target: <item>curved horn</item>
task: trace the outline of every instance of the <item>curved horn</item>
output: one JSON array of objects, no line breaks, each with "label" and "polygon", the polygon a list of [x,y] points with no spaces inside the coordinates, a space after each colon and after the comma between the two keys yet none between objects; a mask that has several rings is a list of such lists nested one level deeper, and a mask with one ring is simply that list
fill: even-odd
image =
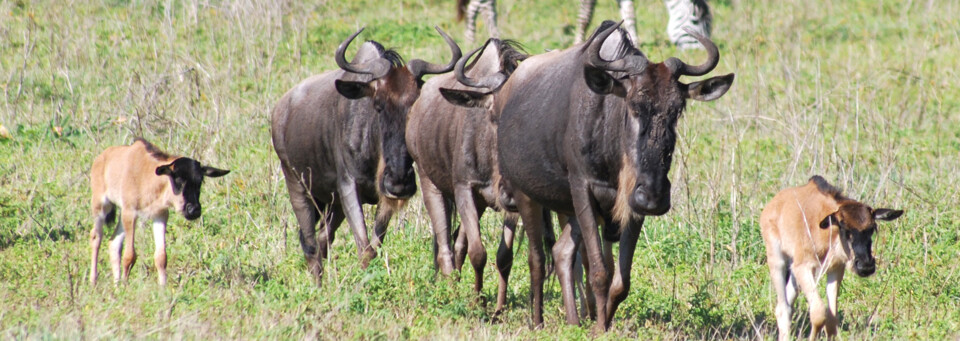
[{"label": "curved horn", "polygon": [[614,61],[607,61],[600,57],[600,52],[604,42],[608,37],[620,27],[623,22],[622,20],[615,25],[603,31],[591,40],[590,45],[587,51],[587,63],[595,67],[603,69],[607,71],[616,72],[642,71],[646,66],[648,61],[643,56],[629,55]]},{"label": "curved horn", "polygon": [[452,57],[450,61],[447,65],[443,65],[433,64],[419,59],[415,59],[409,62],[407,66],[408,70],[416,77],[420,77],[426,74],[437,74],[449,72],[454,69],[455,64],[461,57],[462,53],[459,46],[453,41],[453,39],[437,26],[434,27],[440,34],[449,46],[452,53]]},{"label": "curved horn", "polygon": [[675,57],[669,58],[666,62],[671,71],[678,76],[682,75],[691,76],[702,76],[712,71],[717,65],[719,61],[719,52],[717,46],[709,39],[697,33],[690,29],[685,27],[684,30],[700,42],[704,47],[708,54],[708,59],[702,65],[692,66],[687,64]]},{"label": "curved horn", "polygon": [[381,58],[376,60],[363,63],[350,63],[346,61],[344,54],[346,49],[349,45],[366,27],[361,27],[360,29],[350,36],[343,42],[339,45],[336,51],[335,58],[337,65],[342,69],[349,72],[363,74],[368,74],[372,75],[374,79],[385,76],[390,71],[391,63],[385,59]]},{"label": "curved horn", "polygon": [[470,58],[476,53],[488,45],[488,43],[477,48],[470,52],[465,56],[459,59],[454,69],[454,73],[457,79],[461,84],[472,87],[493,89],[498,88],[506,81],[507,77],[501,72],[496,73],[478,80],[471,79],[465,75],[464,70],[465,65]]}]

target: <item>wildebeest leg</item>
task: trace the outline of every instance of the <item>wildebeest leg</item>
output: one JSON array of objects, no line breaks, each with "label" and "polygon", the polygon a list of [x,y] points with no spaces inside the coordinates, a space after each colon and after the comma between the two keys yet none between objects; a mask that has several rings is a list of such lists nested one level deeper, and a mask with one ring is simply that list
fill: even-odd
[{"label": "wildebeest leg", "polygon": [[297,181],[293,181],[296,175],[289,174],[286,176],[288,191],[292,207],[298,223],[298,234],[301,248],[303,252],[309,273],[313,275],[316,284],[320,286],[323,268],[321,258],[321,251],[322,245],[318,245],[316,234],[316,226],[319,216],[317,209],[313,201]]},{"label": "wildebeest leg", "polygon": [[604,330],[608,324],[607,308],[606,307],[610,281],[609,272],[603,259],[600,240],[597,226],[595,200],[589,195],[589,185],[582,183],[572,183],[571,192],[576,215],[586,252],[586,261],[588,270],[587,277],[590,282],[596,303],[597,319],[597,328]]},{"label": "wildebeest leg", "polygon": [[529,253],[528,258],[528,265],[530,269],[531,285],[530,289],[532,301],[531,304],[533,324],[534,328],[541,328],[543,325],[543,288],[545,273],[544,265],[545,259],[543,247],[543,212],[542,207],[531,200],[524,194],[518,191],[514,193],[526,234],[529,242],[528,249]]},{"label": "wildebeest leg", "polygon": [[479,221],[486,206],[478,206],[474,199],[473,192],[469,185],[457,185],[454,190],[454,194],[460,218],[461,228],[460,233],[465,235],[467,243],[467,252],[472,265],[475,271],[475,284],[474,289],[477,294],[481,293],[483,282],[483,267],[485,266],[487,256],[481,240],[479,228]]},{"label": "wildebeest leg", "polygon": [[562,227],[562,232],[559,239],[552,249],[556,272],[559,281],[561,286],[562,297],[566,315],[566,322],[571,325],[579,325],[579,317],[577,313],[575,292],[576,286],[574,278],[574,267],[577,249],[579,248],[578,241],[573,235],[573,228],[565,216],[558,215],[558,219]]},{"label": "wildebeest leg", "polygon": [[377,256],[376,251],[370,247],[363,215],[362,207],[356,187],[356,183],[351,179],[341,179],[339,182],[339,192],[341,200],[341,204],[348,223],[352,231],[360,260],[362,268],[366,269],[369,265],[370,261]]},{"label": "wildebeest leg", "polygon": [[91,261],[90,276],[89,280],[91,285],[95,285],[98,275],[98,268],[97,270],[99,251],[103,236],[103,227],[105,224],[109,215],[114,214],[114,207],[110,202],[103,203],[95,199],[94,206],[95,217],[93,228],[90,233]]},{"label": "wildebeest leg", "polygon": [[321,262],[327,259],[329,251],[334,241],[336,231],[345,218],[342,207],[335,203],[331,204],[323,204],[322,209],[319,213],[320,218],[319,234],[317,237],[317,243],[319,248],[318,257]]},{"label": "wildebeest leg", "polygon": [[468,247],[467,236],[463,228],[462,217],[460,217],[459,225],[452,231],[455,239],[453,252],[454,254],[454,267],[457,271],[461,271],[467,256]]},{"label": "wildebeest leg", "polygon": [[[545,267],[547,276],[548,276],[554,272],[555,262],[552,250],[557,241],[557,237],[551,219],[551,212],[548,208],[543,208],[544,228],[544,245],[546,250],[550,250],[552,251],[546,254],[547,259]],[[561,230],[566,223],[560,223]]]},{"label": "wildebeest leg", "polygon": [[640,233],[644,220],[642,217],[638,221],[633,219],[621,230],[620,237],[620,245],[618,259],[611,285],[609,297],[607,317],[608,317],[606,329],[610,327],[618,305],[624,301],[629,294],[630,286],[630,275],[632,267],[633,258]]},{"label": "wildebeest leg", "polygon": [[778,328],[778,339],[782,341],[785,340],[790,340],[790,328],[791,322],[790,318],[793,301],[796,291],[792,290],[793,295],[791,295],[792,284],[787,282],[790,275],[788,268],[779,246],[779,240],[773,243],[767,242],[767,262],[770,273],[771,282],[777,295],[777,299],[775,308],[775,312]]},{"label": "wildebeest leg", "polygon": [[154,258],[158,276],[158,283],[165,286],[167,279],[166,269],[167,263],[165,236],[166,225],[168,218],[168,212],[164,211],[164,212],[154,217],[153,218],[153,231],[155,246]]},{"label": "wildebeest leg", "polygon": [[421,190],[423,201],[432,224],[434,235],[434,254],[435,268],[439,269],[443,275],[448,276],[454,271],[453,254],[450,248],[450,231],[451,215],[452,211],[450,202],[444,198],[440,192],[428,177],[422,176],[423,172],[420,170]]},{"label": "wildebeest leg", "polygon": [[589,269],[588,262],[582,262],[586,254],[586,250],[581,238],[576,255],[574,268],[576,272],[574,276],[578,285],[582,285],[582,290],[580,290],[580,294],[582,301],[582,313],[587,315],[583,317],[596,321],[597,316],[596,311],[596,303],[593,294],[591,284],[584,276],[585,273],[589,273]]},{"label": "wildebeest leg", "polygon": [[519,214],[507,212],[504,216],[504,224],[500,244],[498,248],[496,261],[499,277],[497,304],[494,315],[497,316],[501,314],[506,304],[507,287],[513,263],[513,245]]},{"label": "wildebeest leg", "polygon": [[398,205],[394,205],[386,203],[382,200],[377,206],[374,227],[375,237],[371,243],[371,248],[376,249],[380,248],[385,241],[385,236],[386,230],[392,217],[396,212]]},{"label": "wildebeest leg", "polygon": [[124,209],[121,213],[121,220],[124,226],[124,243],[126,246],[123,250],[121,261],[122,261],[122,270],[121,277],[123,281],[127,281],[131,270],[136,260],[135,247],[134,240],[137,216],[133,210],[129,209]]},{"label": "wildebeest leg", "polygon": [[827,310],[818,292],[816,279],[814,277],[812,268],[808,266],[793,266],[791,270],[800,289],[804,294],[810,307],[809,314],[811,326],[811,331],[809,337],[811,341],[817,339],[827,319]]},{"label": "wildebeest leg", "polygon": [[842,266],[827,273],[827,284],[826,288],[829,310],[826,323],[826,329],[828,337],[831,339],[835,337],[837,333],[838,317],[838,292],[840,284],[843,278],[845,269]]},{"label": "wildebeest leg", "polygon": [[111,266],[115,284],[120,282],[121,277],[121,254],[123,250],[123,246],[125,237],[125,228],[122,218],[117,225],[114,236],[109,245],[109,253]]}]

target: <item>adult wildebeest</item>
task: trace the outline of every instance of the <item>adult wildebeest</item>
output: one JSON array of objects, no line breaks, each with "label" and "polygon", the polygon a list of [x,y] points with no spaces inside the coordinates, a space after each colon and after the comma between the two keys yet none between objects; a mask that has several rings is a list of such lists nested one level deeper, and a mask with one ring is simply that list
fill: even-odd
[{"label": "adult wildebeest", "polygon": [[154,258],[160,286],[166,284],[166,267],[167,263],[165,233],[170,208],[182,213],[186,219],[193,220],[200,217],[202,210],[199,200],[200,191],[204,177],[221,177],[230,171],[202,165],[194,159],[166,154],[144,139],[138,138],[130,145],[109,147],[96,158],[91,168],[90,178],[92,194],[91,205],[95,220],[90,236],[91,256],[90,283],[95,285],[98,274],[97,267],[99,250],[103,236],[103,226],[115,222],[116,208],[120,208],[121,222],[116,228],[116,235],[109,245],[109,253],[114,281],[126,280],[136,259],[134,240],[137,218],[142,217],[152,219],[155,247]]},{"label": "adult wildebeest", "polygon": [[[408,150],[416,162],[422,190],[422,196],[434,229],[434,255],[436,264],[445,275],[461,267],[467,254],[475,271],[475,292],[481,292],[483,268],[486,263],[486,252],[481,242],[479,221],[487,207],[500,210],[498,189],[499,173],[496,164],[496,124],[489,100],[475,102],[467,95],[474,92],[465,89],[483,88],[488,90],[491,84],[500,85],[526,56],[514,42],[492,38],[483,45],[461,58],[456,65],[454,74],[436,76],[424,84],[420,98],[410,109],[406,134]],[[519,215],[507,212],[504,217],[504,228],[496,262],[500,278],[496,312],[501,311],[506,300],[506,285],[512,264],[513,239]],[[456,244],[456,254],[451,253],[449,239],[452,208],[455,204],[459,214],[461,227]],[[477,82],[467,77],[474,75],[493,75]],[[466,62],[478,51],[482,51],[473,63],[465,67]],[[457,79],[471,86],[461,85]]]},{"label": "adult wildebeest", "polygon": [[[807,298],[811,326],[810,339],[816,339],[824,326],[830,339],[837,334],[837,304],[838,290],[847,267],[863,278],[872,275],[876,269],[872,249],[872,237],[876,229],[876,220],[894,220],[902,215],[903,210],[876,209],[845,196],[820,176],[814,176],[803,186],[789,188],[779,192],[763,210],[760,217],[761,233],[765,242],[767,258],[771,279],[777,294],[776,315],[780,340],[790,340],[790,317],[797,285]],[[827,293],[829,310],[824,305],[817,288],[818,279],[825,273],[827,277]]]},{"label": "adult wildebeest", "polygon": [[[383,240],[387,224],[401,201],[413,195],[416,190],[412,159],[408,153],[404,136],[407,112],[419,96],[422,75],[450,72],[461,55],[460,47],[445,33],[437,28],[452,52],[452,60],[446,65],[431,64],[417,58],[405,65],[399,54],[374,41],[368,41],[361,45],[352,62],[347,62],[344,56],[345,49],[363,29],[361,28],[338,47],[335,60],[342,70],[330,71],[308,78],[286,93],[275,107],[272,117],[272,135],[274,147],[280,159],[292,205],[300,228],[300,240],[309,270],[316,277],[318,286],[322,273],[322,259],[326,257],[336,229],[345,218],[351,228],[363,266],[376,256],[376,248]],[[361,204],[378,204],[372,246],[368,241]],[[322,223],[319,241],[315,233],[315,224]]]},{"label": "adult wildebeest", "polygon": [[[586,253],[585,265],[596,306],[598,328],[607,329],[617,306],[627,296],[632,258],[644,216],[665,214],[670,208],[670,184],[667,178],[676,139],[675,126],[688,99],[708,101],[721,97],[730,87],[734,78],[731,74],[688,84],[678,81],[681,76],[701,76],[713,70],[719,61],[719,50],[708,38],[697,36],[708,52],[708,60],[702,65],[689,65],[674,57],[655,65],[630,43],[625,32],[611,21],[602,24],[587,43],[564,50],[533,56],[523,62],[500,89],[494,105],[499,113],[498,140],[498,159],[503,179],[511,186],[530,241],[541,236],[542,207],[570,216],[572,228],[566,228],[554,250],[557,273],[561,280],[568,323],[578,323],[570,273],[578,239],[571,236],[581,234]],[[534,324],[542,324],[543,253],[542,249],[531,254]],[[597,227],[599,217],[604,223],[604,239],[620,241],[618,269],[611,280],[611,266],[605,262]]]}]

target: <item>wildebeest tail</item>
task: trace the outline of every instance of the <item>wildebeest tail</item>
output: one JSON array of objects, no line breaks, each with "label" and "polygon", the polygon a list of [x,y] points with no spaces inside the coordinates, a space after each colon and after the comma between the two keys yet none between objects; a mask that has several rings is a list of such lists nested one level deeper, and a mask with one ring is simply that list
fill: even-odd
[{"label": "wildebeest tail", "polygon": [[111,210],[106,213],[105,220],[105,224],[109,225],[113,224],[116,220],[116,212],[117,208],[114,206]]},{"label": "wildebeest tail", "polygon": [[459,22],[464,20],[466,15],[466,9],[468,5],[469,1],[470,0],[458,0],[457,5],[457,21]]}]

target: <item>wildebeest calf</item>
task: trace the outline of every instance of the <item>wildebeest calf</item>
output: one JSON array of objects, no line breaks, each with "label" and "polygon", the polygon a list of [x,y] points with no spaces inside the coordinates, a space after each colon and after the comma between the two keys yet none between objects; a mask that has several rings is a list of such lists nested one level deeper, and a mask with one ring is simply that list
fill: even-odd
[{"label": "wildebeest calf", "polygon": [[[767,259],[772,281],[777,294],[776,315],[780,340],[790,340],[790,315],[797,287],[804,293],[810,306],[811,340],[816,339],[824,325],[830,338],[837,334],[837,299],[839,286],[847,267],[863,278],[875,273],[875,260],[871,253],[872,237],[877,228],[876,220],[894,220],[902,214],[903,210],[874,209],[867,205],[846,197],[820,176],[813,176],[806,185],[786,189],[777,194],[762,212],[760,218],[761,232],[766,245]],[[825,307],[817,290],[818,279],[824,272],[827,276],[827,292],[829,308]]]},{"label": "wildebeest calf", "polygon": [[200,190],[204,177],[221,177],[230,171],[202,165],[194,159],[169,155],[161,151],[146,140],[138,138],[130,146],[114,146],[107,149],[96,158],[91,169],[92,208],[95,219],[91,235],[91,260],[90,283],[95,284],[97,277],[97,266],[99,249],[103,235],[103,224],[112,224],[116,216],[116,208],[120,208],[121,222],[117,227],[115,236],[109,247],[109,252],[115,283],[121,279],[121,251],[122,255],[122,278],[126,280],[135,261],[134,234],[138,217],[152,219],[155,247],[154,258],[161,286],[166,283],[166,269],[165,232],[169,208],[182,213],[187,220],[197,219],[202,214],[199,199]]}]

